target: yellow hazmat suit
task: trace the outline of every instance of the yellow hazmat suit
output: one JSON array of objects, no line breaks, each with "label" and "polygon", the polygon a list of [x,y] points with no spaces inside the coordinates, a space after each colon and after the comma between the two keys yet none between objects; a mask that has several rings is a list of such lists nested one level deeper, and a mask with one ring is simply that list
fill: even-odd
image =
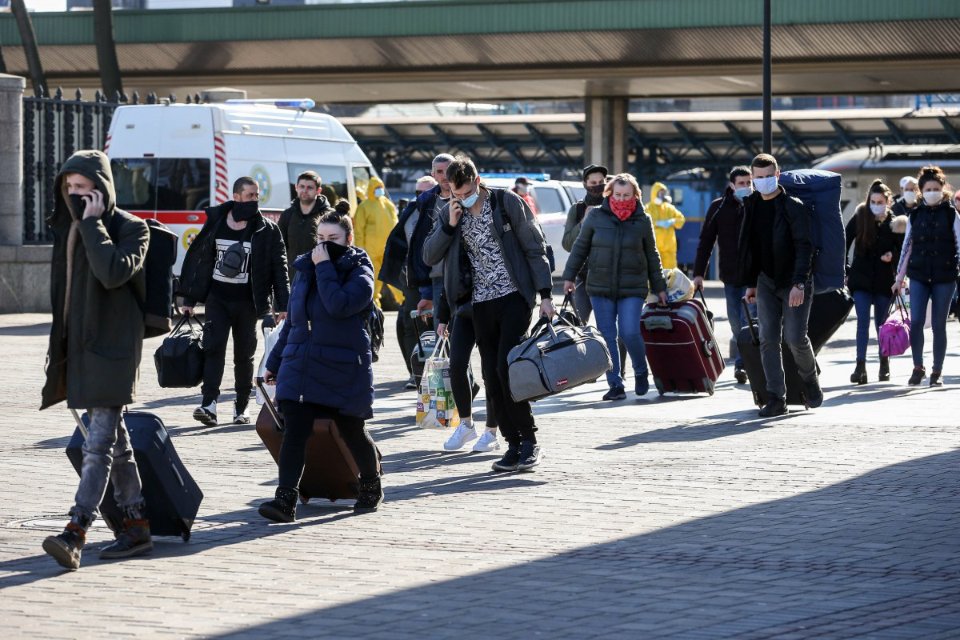
[{"label": "yellow hazmat suit", "polygon": [[646,210],[652,220],[654,228],[657,248],[660,255],[663,269],[672,269],[677,267],[677,248],[676,231],[684,226],[685,219],[682,213],[670,203],[665,202],[658,204],[656,200],[658,194],[662,191],[667,194],[667,188],[663,183],[655,182],[651,190],[651,200],[646,205]]},{"label": "yellow hazmat suit", "polygon": [[[354,228],[355,244],[367,252],[373,264],[375,284],[374,298],[377,305],[380,305],[381,292],[383,284],[378,278],[383,259],[387,237],[398,221],[398,214],[395,206],[385,195],[377,196],[376,191],[384,188],[384,184],[378,177],[372,177],[368,182],[367,199],[359,204],[354,216]],[[402,302],[402,294],[395,289],[390,289],[398,302]]]}]

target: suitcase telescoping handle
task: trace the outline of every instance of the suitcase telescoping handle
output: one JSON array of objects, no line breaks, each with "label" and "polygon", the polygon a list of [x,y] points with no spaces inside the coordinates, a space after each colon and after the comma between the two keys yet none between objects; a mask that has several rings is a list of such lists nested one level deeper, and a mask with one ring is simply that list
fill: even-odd
[{"label": "suitcase telescoping handle", "polygon": [[85,424],[83,422],[80,413],[75,409],[71,408],[70,410],[75,420],[79,430],[85,441],[88,435],[88,431]]},{"label": "suitcase telescoping handle", "polygon": [[752,315],[748,304],[744,296],[741,300],[747,322],[747,326],[751,335],[751,340],[754,345],[759,345],[760,343],[757,327],[757,321]]},{"label": "suitcase telescoping handle", "polygon": [[278,411],[273,401],[267,391],[265,382],[263,377],[259,376],[255,378],[256,387],[259,389],[264,400],[264,406],[266,406],[273,420],[278,431],[283,431],[283,420]]}]

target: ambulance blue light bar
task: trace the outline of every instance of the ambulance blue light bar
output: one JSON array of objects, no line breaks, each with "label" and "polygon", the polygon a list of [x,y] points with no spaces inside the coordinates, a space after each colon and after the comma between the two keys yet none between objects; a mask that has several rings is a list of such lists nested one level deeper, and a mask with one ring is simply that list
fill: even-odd
[{"label": "ambulance blue light bar", "polygon": [[259,104],[278,107],[279,108],[292,108],[304,111],[312,110],[316,105],[314,100],[307,98],[301,99],[228,99],[225,104]]},{"label": "ambulance blue light bar", "polygon": [[546,181],[550,180],[550,173],[508,173],[480,173],[479,177],[482,179],[494,178],[507,179],[515,179],[521,177],[531,180]]}]

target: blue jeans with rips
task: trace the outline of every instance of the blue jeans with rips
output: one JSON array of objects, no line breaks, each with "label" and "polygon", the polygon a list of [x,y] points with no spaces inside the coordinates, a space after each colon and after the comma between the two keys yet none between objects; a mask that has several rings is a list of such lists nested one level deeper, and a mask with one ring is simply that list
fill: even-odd
[{"label": "blue jeans with rips", "polygon": [[598,328],[602,334],[609,350],[613,366],[605,375],[610,388],[623,387],[622,367],[617,339],[622,339],[633,363],[635,379],[648,378],[648,369],[645,354],[645,346],[640,330],[640,316],[645,300],[640,297],[632,297],[616,299],[591,295],[590,299]]},{"label": "blue jeans with rips", "polygon": [[910,280],[910,301],[912,321],[910,336],[914,367],[923,367],[924,327],[928,303],[933,305],[931,318],[933,337],[933,371],[941,372],[946,353],[947,343],[946,323],[950,304],[956,288],[956,282],[936,283],[931,284]]},{"label": "blue jeans with rips", "polygon": [[87,409],[89,420],[88,433],[83,446],[83,458],[80,481],[75,498],[75,506],[70,510],[71,515],[87,516],[91,521],[99,515],[99,506],[104,498],[108,481],[112,481],[117,505],[124,511],[143,506],[142,485],[127,430],[123,422],[120,407]]}]

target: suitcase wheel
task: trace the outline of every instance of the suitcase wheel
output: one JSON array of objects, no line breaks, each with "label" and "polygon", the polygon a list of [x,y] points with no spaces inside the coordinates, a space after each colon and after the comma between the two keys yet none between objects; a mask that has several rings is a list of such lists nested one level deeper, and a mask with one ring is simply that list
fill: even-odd
[{"label": "suitcase wheel", "polygon": [[712,396],[714,393],[714,382],[707,377],[703,378],[703,383],[704,387],[708,394]]},{"label": "suitcase wheel", "polygon": [[654,377],[654,383],[659,395],[662,396],[665,394],[664,386],[659,378]]},{"label": "suitcase wheel", "polygon": [[306,504],[310,501],[310,497],[302,493],[299,493],[299,499],[302,504]]},{"label": "suitcase wheel", "polygon": [[191,532],[190,531],[186,531],[181,534],[181,537],[184,543],[188,542],[191,536]]}]

